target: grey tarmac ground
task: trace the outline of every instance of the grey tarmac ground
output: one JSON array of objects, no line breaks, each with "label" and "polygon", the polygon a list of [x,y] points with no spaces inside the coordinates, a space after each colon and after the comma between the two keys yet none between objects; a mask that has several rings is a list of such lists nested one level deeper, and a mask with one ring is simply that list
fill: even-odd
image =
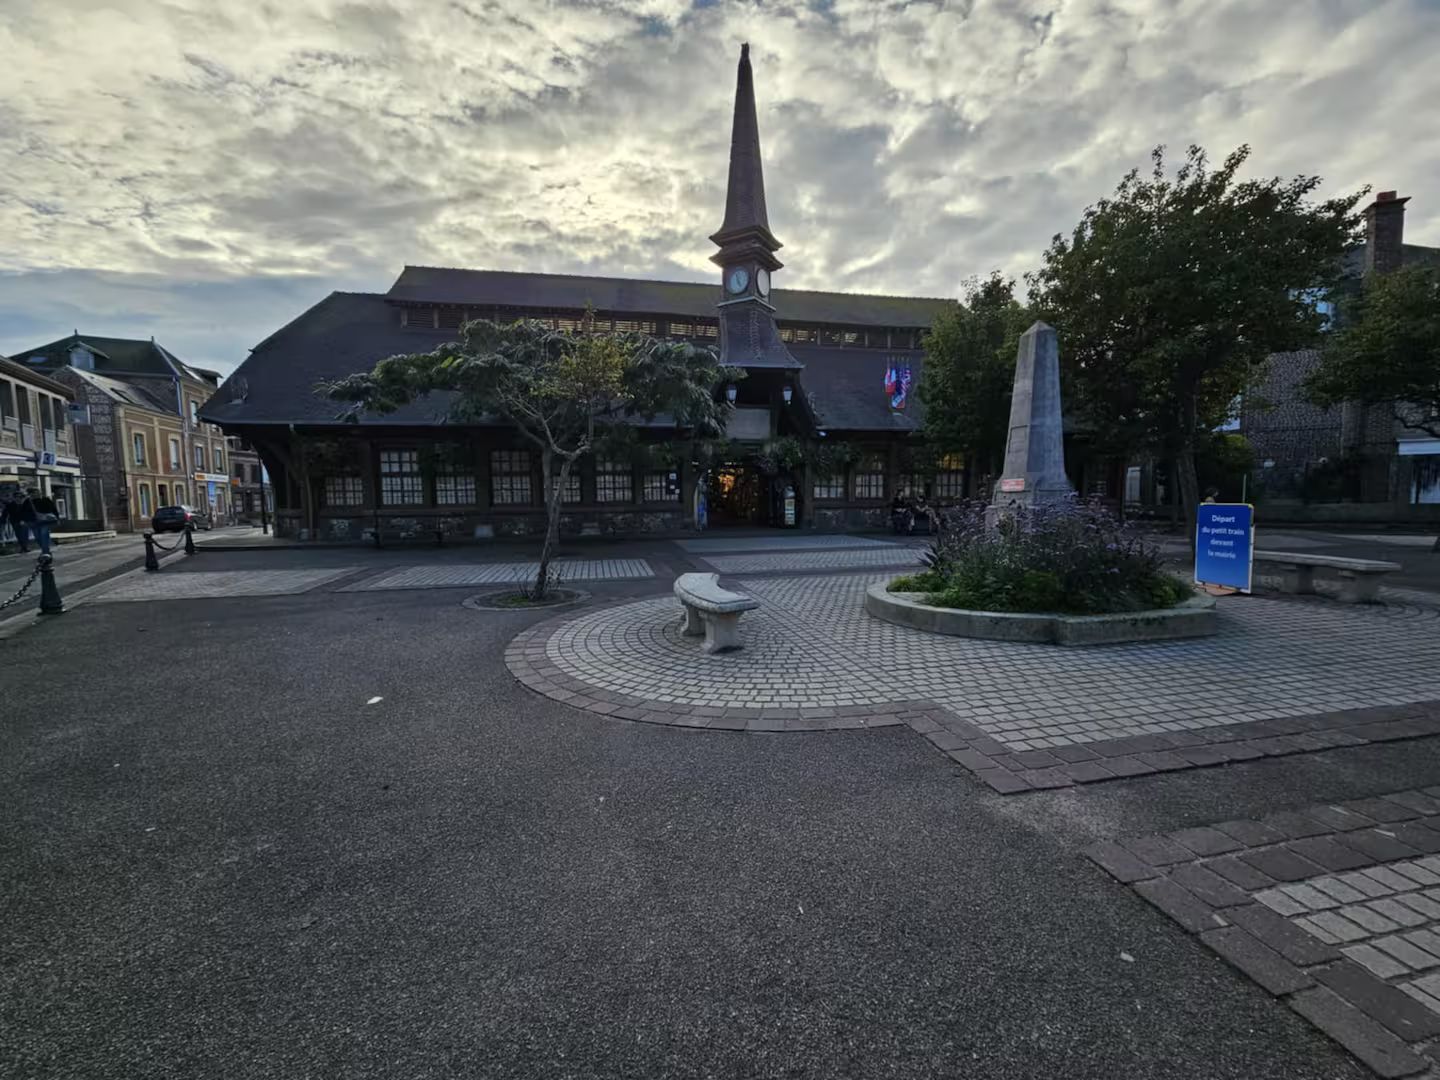
[{"label": "grey tarmac ground", "polygon": [[[512,637],[555,613],[476,611],[460,604],[476,587],[349,592],[343,575],[302,594],[82,605],[0,642],[5,691],[0,720],[0,1077],[1035,1077],[1356,1078],[1374,1075],[1360,1062],[1086,857],[1090,844],[1440,783],[1440,738],[1418,738],[1015,796],[995,795],[908,728],[766,735],[639,725],[573,709],[521,687],[502,662]],[[387,567],[479,558],[475,551],[213,551],[166,567],[162,574]],[[662,593],[690,557],[664,543],[622,549],[653,561],[656,579],[585,584],[597,601]]]}]

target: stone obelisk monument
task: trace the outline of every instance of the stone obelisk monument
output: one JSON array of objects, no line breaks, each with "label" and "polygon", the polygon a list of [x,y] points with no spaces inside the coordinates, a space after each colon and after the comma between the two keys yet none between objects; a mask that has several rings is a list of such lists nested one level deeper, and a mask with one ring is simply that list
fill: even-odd
[{"label": "stone obelisk monument", "polygon": [[1039,320],[1024,333],[1019,342],[1004,466],[993,493],[990,515],[992,523],[996,513],[1010,506],[1028,507],[1065,500],[1074,493],[1064,469],[1061,404],[1056,330]]}]

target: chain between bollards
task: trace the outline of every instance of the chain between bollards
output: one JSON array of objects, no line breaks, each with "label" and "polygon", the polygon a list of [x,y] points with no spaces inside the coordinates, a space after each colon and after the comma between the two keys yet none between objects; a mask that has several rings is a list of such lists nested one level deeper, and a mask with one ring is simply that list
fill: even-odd
[{"label": "chain between bollards", "polygon": [[152,533],[146,531],[143,535],[145,547],[145,557],[144,570],[153,572],[160,569],[155,550],[155,544]]}]

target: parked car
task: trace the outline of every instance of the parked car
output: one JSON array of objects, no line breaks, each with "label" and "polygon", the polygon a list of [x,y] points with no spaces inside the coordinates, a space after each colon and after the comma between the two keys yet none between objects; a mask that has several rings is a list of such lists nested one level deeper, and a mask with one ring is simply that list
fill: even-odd
[{"label": "parked car", "polygon": [[187,526],[193,529],[210,530],[213,524],[211,516],[206,510],[184,505],[159,507],[152,517],[152,530],[157,533],[169,531],[184,531]]}]

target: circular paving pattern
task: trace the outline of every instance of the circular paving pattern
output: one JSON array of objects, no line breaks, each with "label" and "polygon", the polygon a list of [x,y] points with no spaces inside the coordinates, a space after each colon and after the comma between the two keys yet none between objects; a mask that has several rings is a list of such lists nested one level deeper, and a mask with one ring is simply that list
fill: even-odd
[{"label": "circular paving pattern", "polygon": [[888,725],[962,722],[1010,751],[1050,750],[1133,736],[1204,732],[1204,742],[1219,738],[1213,730],[1242,724],[1423,702],[1440,697],[1440,643],[1430,611],[1238,597],[1221,601],[1221,631],[1215,638],[1073,649],[936,636],[875,620],[863,612],[863,592],[877,575],[750,578],[730,585],[762,601],[741,623],[744,650],[706,656],[698,639],[680,635],[680,607],[671,595],[628,601],[554,618],[519,636],[506,655],[513,672],[529,686],[561,701],[625,719],[698,727],[782,730]]}]

